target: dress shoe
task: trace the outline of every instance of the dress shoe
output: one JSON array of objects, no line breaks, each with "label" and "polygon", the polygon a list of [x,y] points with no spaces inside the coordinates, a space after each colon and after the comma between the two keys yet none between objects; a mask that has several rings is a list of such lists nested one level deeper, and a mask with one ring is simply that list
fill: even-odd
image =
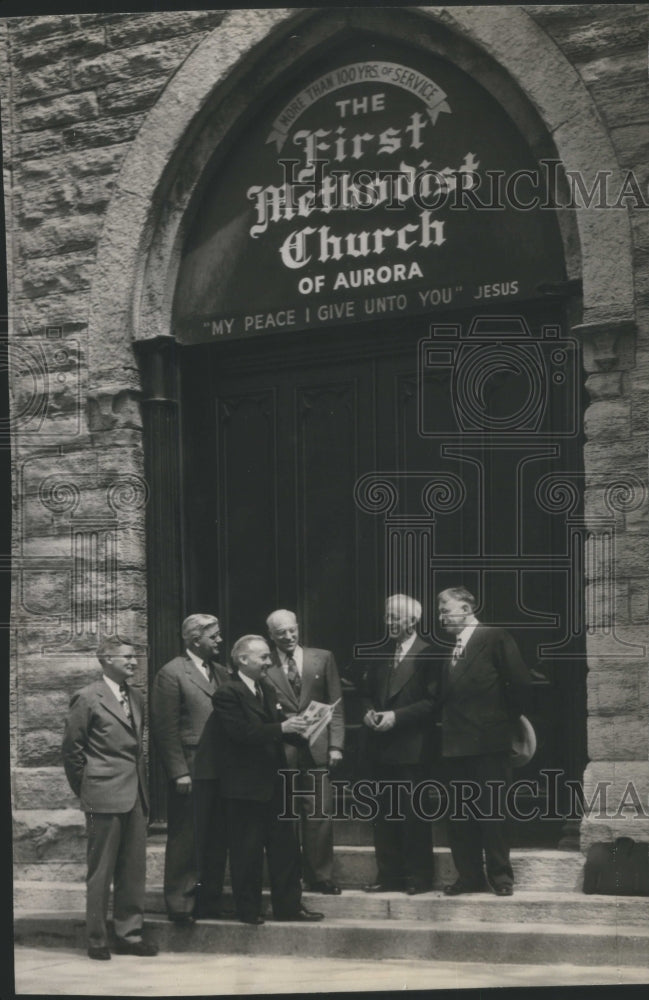
[{"label": "dress shoe", "polygon": [[334,883],[330,880],[323,880],[315,882],[310,885],[310,890],[321,894],[330,895],[341,895],[341,889]]},{"label": "dress shoe", "polygon": [[264,918],[260,914],[255,916],[242,916],[238,918],[240,922],[251,925],[258,926],[264,924],[265,922]]},{"label": "dress shoe", "polygon": [[513,886],[509,884],[502,884],[493,886],[493,891],[497,896],[504,897],[508,897],[513,895]]},{"label": "dress shoe", "polygon": [[170,913],[168,916],[168,920],[180,926],[184,926],[188,927],[194,925],[196,921],[196,919],[193,914],[186,913]]},{"label": "dress shoe", "polygon": [[445,886],[443,891],[446,896],[456,896],[467,893],[478,893],[487,891],[487,887],[485,883],[473,883],[465,882],[459,879],[453,883]]},{"label": "dress shoe", "polygon": [[426,893],[432,891],[432,885],[429,883],[419,882],[415,880],[408,880],[406,887],[406,893],[409,895],[413,895]]},{"label": "dress shoe", "polygon": [[363,891],[369,893],[392,892],[402,891],[403,887],[400,883],[377,882],[375,883],[366,885],[363,887]]},{"label": "dress shoe", "polygon": [[143,957],[153,957],[158,954],[158,950],[157,946],[149,942],[142,940],[138,940],[130,941],[124,938],[116,938],[115,951],[117,954],[138,956]]},{"label": "dress shoe", "polygon": [[100,946],[90,946],[87,951],[88,957],[95,960],[109,960],[112,958],[108,947]]},{"label": "dress shoe", "polygon": [[324,918],[324,914],[316,911],[310,911],[303,906],[301,906],[299,910],[294,914],[286,915],[275,917],[275,920],[282,921],[318,922]]}]

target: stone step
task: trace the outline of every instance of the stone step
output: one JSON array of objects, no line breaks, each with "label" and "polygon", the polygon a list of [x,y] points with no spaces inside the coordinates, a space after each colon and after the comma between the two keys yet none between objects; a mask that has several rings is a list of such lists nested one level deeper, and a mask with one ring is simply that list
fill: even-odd
[{"label": "stone step", "polygon": [[[363,959],[435,959],[439,961],[552,964],[608,965],[644,967],[649,947],[649,930],[619,923],[611,926],[535,923],[527,927],[516,920],[495,923],[466,919],[450,924],[442,907],[435,921],[414,920],[329,918],[317,924],[269,921],[262,926],[254,927],[233,921],[201,921],[191,928],[179,927],[156,915],[147,915],[147,932],[163,951],[289,955]],[[31,913],[18,916],[14,923],[14,942],[19,945],[85,948],[85,925],[82,911],[69,911],[60,913]]]},{"label": "stone step", "polygon": [[[469,918],[478,922],[516,922],[543,925],[550,923],[613,925],[617,923],[649,928],[649,897],[618,897],[517,889],[513,897],[503,899],[489,893],[447,898],[438,890],[412,897],[399,893],[368,894],[360,890],[345,890],[339,898],[304,891],[304,900],[307,908],[324,912],[327,918],[364,920],[373,919],[414,920],[432,922],[442,918],[449,923],[461,922]],[[14,882],[14,907],[16,913],[55,911],[58,907],[67,911],[83,910],[85,903],[85,885],[76,883],[38,882],[18,882]],[[152,885],[147,889],[145,905],[147,913],[165,915],[165,907],[162,885]],[[225,892],[226,909],[233,911],[231,893]],[[269,892],[264,892],[265,906],[270,907]]]},{"label": "stone step", "polygon": [[[558,892],[581,891],[584,859],[580,852],[530,848],[513,850],[511,855],[517,887],[522,889],[551,890]],[[373,847],[342,845],[335,849],[334,878],[343,888],[357,888],[375,880],[376,870]],[[85,879],[85,863],[77,862],[19,863],[14,866],[15,880],[80,881]],[[151,885],[163,883],[165,843],[163,837],[150,838],[147,848],[147,882]],[[441,847],[434,850],[434,885],[439,888],[456,877],[449,848]]]}]

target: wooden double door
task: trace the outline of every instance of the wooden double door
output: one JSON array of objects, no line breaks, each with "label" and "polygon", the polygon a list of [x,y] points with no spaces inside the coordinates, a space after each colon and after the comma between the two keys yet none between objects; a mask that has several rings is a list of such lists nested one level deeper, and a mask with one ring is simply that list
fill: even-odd
[{"label": "wooden double door", "polygon": [[[264,633],[267,614],[278,607],[297,611],[303,643],[333,649],[342,674],[349,681],[347,714],[352,726],[359,722],[353,690],[359,660],[384,635],[383,604],[387,593],[399,588],[425,601],[423,628],[442,656],[447,641],[435,622],[434,594],[445,586],[464,584],[480,595],[482,619],[509,625],[535,675],[535,716],[540,752],[524,774],[535,778],[542,767],[556,768],[577,779],[585,762],[585,697],[583,691],[583,637],[566,610],[579,604],[581,584],[569,567],[566,515],[538,501],[554,476],[578,478],[581,449],[579,435],[568,435],[562,448],[553,447],[547,428],[573,419],[574,401],[556,395],[547,402],[542,434],[502,443],[497,432],[480,436],[454,433],[452,372],[426,359],[427,324],[392,323],[186,348],[181,353],[185,611],[213,611],[221,619],[227,649],[242,633]],[[525,391],[524,373],[505,370],[482,386],[497,429],[499,416]],[[555,823],[538,830],[537,840],[549,843],[560,826]],[[548,317],[529,311],[531,328]]]}]

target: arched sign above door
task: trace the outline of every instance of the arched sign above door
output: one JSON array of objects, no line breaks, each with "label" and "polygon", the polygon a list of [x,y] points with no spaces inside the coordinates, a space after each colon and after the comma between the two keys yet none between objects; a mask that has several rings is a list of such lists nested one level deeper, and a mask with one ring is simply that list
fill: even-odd
[{"label": "arched sign above door", "polygon": [[431,314],[444,310],[498,304],[511,312],[511,304],[538,296],[538,285],[564,280],[563,254],[552,199],[557,161],[539,163],[510,118],[483,87],[450,62],[403,45],[365,38],[338,47],[311,65],[309,73],[274,95],[211,176],[185,244],[174,300],[174,329],[179,342],[195,343],[353,323],[391,316]]}]

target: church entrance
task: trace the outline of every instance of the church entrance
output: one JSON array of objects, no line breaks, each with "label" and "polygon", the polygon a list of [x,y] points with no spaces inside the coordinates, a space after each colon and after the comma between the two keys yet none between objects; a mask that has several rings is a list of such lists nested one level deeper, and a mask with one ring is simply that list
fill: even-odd
[{"label": "church entrance", "polygon": [[[518,797],[522,816],[537,808],[551,818],[519,824],[519,843],[557,844],[565,825],[555,810],[565,807],[565,779],[579,780],[585,763],[584,651],[580,639],[581,579],[574,579],[574,546],[579,543],[579,496],[575,493],[569,512],[558,494],[580,469],[581,439],[574,431],[571,393],[543,396],[542,419],[532,431],[537,385],[520,359],[545,363],[547,351],[567,352],[553,340],[562,332],[559,307],[530,303],[513,318],[482,310],[477,331],[473,312],[442,314],[432,323],[419,318],[374,322],[313,333],[189,347],[180,350],[186,611],[211,610],[222,620],[226,649],[242,633],[265,633],[265,617],[276,607],[296,609],[306,644],[333,649],[344,681],[348,748],[344,776],[363,777],[356,751],[360,717],[356,687],[360,671],[371,661],[373,645],[384,638],[383,601],[391,591],[409,592],[423,603],[422,631],[443,658],[447,641],[435,619],[435,594],[446,586],[465,585],[479,598],[481,619],[512,630],[534,675],[533,718],[539,745],[535,759],[518,775],[532,782]],[[548,357],[548,365],[568,378],[578,359]],[[472,415],[476,425],[454,433],[454,420]],[[462,376],[465,348],[474,359],[472,375]],[[447,360],[453,337],[457,337],[455,368]],[[475,394],[462,401],[460,375]],[[507,351],[519,364],[505,364]]]},{"label": "church entrance", "polygon": [[423,604],[421,632],[442,659],[449,647],[436,622],[435,595],[447,586],[465,585],[477,596],[479,618],[512,630],[535,677],[533,714],[540,749],[520,776],[529,779],[521,811],[555,817],[518,824],[535,843],[558,843],[566,779],[579,781],[585,762],[581,372],[579,345],[567,333],[565,307],[568,290],[561,237],[550,189],[556,178],[534,112],[514,102],[512,113],[465,68],[436,52],[361,31],[315,49],[309,59],[290,66],[265,104],[248,109],[227,142],[216,149],[188,213],[173,303],[172,329],[179,383],[182,490],[182,601],[184,613],[203,610],[219,614],[228,647],[241,633],[263,633],[266,615],[277,606],[296,609],[306,643],[333,649],[346,684],[347,775],[360,777],[355,745],[360,719],[356,686],[383,635],[383,603],[388,593],[409,592]]}]

